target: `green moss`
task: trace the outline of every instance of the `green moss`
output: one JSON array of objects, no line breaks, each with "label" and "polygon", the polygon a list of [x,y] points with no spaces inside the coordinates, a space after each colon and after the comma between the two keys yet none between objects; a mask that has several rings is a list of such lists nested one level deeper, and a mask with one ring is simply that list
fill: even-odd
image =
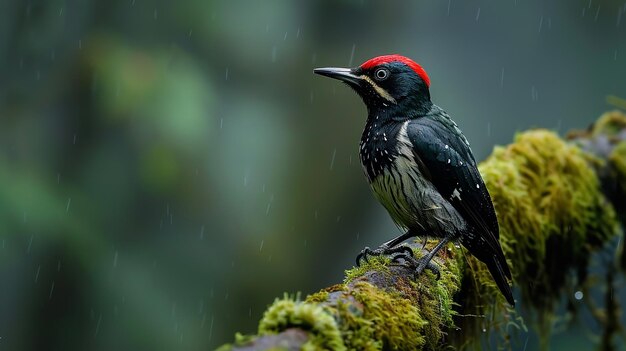
[{"label": "green moss", "polygon": [[[459,268],[455,259],[449,259],[454,250],[443,250],[436,259],[441,268],[441,275],[439,280],[428,270],[414,280],[400,276],[394,276],[390,269],[391,261],[387,258],[373,258],[361,267],[346,271],[346,284],[339,284],[308,296],[305,302],[300,302],[288,297],[277,301],[267,310],[259,327],[259,334],[278,333],[292,327],[298,327],[310,333],[311,338],[304,349],[357,350],[433,350],[438,349],[447,329],[453,327],[453,303],[452,296],[460,289]],[[362,280],[364,274],[373,272],[380,275],[380,279],[389,283],[386,288],[380,288]],[[421,256],[421,250],[415,253]],[[332,292],[334,298],[328,298]],[[434,245],[434,241],[428,244]]]},{"label": "green moss", "polygon": [[256,336],[245,335],[240,333],[236,333],[235,336],[235,342],[232,344],[226,344],[221,346],[217,349],[214,351],[228,351],[233,349],[233,347],[245,346],[251,343],[255,340]]},{"label": "green moss", "polygon": [[[338,313],[342,322],[342,328],[347,345],[350,349],[371,350],[389,349],[394,350],[414,350],[418,349],[433,350],[438,349],[446,330],[453,327],[453,296],[460,289],[459,268],[454,259],[449,259],[453,252],[452,250],[442,250],[440,255],[435,259],[440,267],[441,275],[438,280],[428,269],[415,280],[395,277],[392,287],[386,291],[358,279],[362,274],[373,270],[392,279],[387,261],[378,261],[368,268],[360,271],[351,270],[346,281],[352,282],[351,295],[362,307],[362,314],[355,313],[351,306],[338,306]],[[416,250],[415,254],[418,258],[423,254],[420,250]],[[429,241],[428,246],[432,248],[437,241]]]},{"label": "green moss", "polygon": [[623,131],[626,127],[626,117],[623,113],[618,110],[608,112],[604,113],[593,125],[591,129],[592,136],[604,135],[612,138]]},{"label": "green moss", "polygon": [[390,258],[386,256],[370,256],[367,261],[362,261],[361,265],[357,267],[356,266],[350,269],[345,271],[344,284],[348,284],[356,278],[361,277],[365,273],[369,271],[375,271],[388,272],[388,266],[390,263]]},{"label": "green moss", "polygon": [[[428,322],[422,318],[418,306],[409,299],[401,297],[397,292],[386,292],[366,282],[357,282],[352,291],[352,296],[363,305],[363,313],[361,317],[355,317],[349,324],[353,323],[359,337],[347,338],[347,343],[354,349],[383,346],[383,348],[391,350],[413,350],[420,349],[426,342],[424,335],[421,331]],[[377,341],[377,345],[367,345],[373,340]]]},{"label": "green moss", "polygon": [[[535,309],[541,319],[549,317],[555,303],[568,285],[566,271],[586,269],[591,251],[616,233],[617,223],[614,210],[602,194],[597,176],[587,162],[588,156],[578,148],[563,141],[554,133],[544,130],[535,130],[517,135],[514,143],[506,147],[497,147],[489,158],[479,166],[492,198],[500,226],[500,241],[513,272],[515,285],[520,291],[525,305]],[[487,301],[499,301],[497,305],[504,314],[502,299],[486,268],[470,259],[465,277],[475,290],[467,291],[472,305],[483,305]]]},{"label": "green moss", "polygon": [[269,307],[259,325],[259,334],[275,334],[292,327],[297,327],[309,332],[310,337],[306,347],[314,349],[324,349],[341,351],[346,349],[344,344],[336,322],[332,315],[320,305],[296,301],[286,296],[282,300],[278,299]]},{"label": "green moss", "polygon": [[626,194],[626,141],[621,141],[612,151],[608,158],[608,162],[610,166],[612,173],[611,175],[612,179],[618,187],[618,191],[622,194]]}]

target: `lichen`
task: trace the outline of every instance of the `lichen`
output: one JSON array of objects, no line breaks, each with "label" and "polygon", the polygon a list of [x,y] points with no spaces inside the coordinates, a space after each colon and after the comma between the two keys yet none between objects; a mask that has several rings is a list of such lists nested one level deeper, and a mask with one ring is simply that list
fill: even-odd
[{"label": "lichen", "polygon": [[302,349],[312,350],[321,349],[342,351],[346,349],[341,336],[337,323],[331,314],[320,305],[298,301],[285,295],[284,299],[278,299],[268,308],[259,324],[258,331],[260,335],[269,334],[275,334],[292,327],[297,327],[309,332],[309,339]]}]

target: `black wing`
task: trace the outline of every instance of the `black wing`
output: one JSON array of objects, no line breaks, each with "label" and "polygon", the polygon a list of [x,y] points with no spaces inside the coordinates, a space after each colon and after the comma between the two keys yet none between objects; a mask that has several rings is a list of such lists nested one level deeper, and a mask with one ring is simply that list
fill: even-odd
[{"label": "black wing", "polygon": [[489,194],[479,173],[471,150],[465,139],[452,120],[441,112],[433,116],[429,115],[411,120],[407,128],[407,135],[413,145],[415,155],[421,162],[425,174],[443,197],[448,200],[470,225],[482,232],[488,232],[496,241],[499,237],[499,229],[496,214]]},{"label": "black wing", "polygon": [[[407,135],[413,146],[415,155],[420,161],[423,173],[431,182],[443,197],[449,201],[475,231],[474,233],[486,241],[492,252],[501,255],[501,249],[499,243],[499,229],[496,214],[489,193],[477,168],[476,163],[470,148],[465,138],[452,120],[440,109],[435,109],[432,114],[419,118],[411,120],[407,128]],[[507,276],[511,275],[506,267]],[[480,254],[474,254],[480,259]]]},{"label": "black wing", "polygon": [[413,146],[413,150],[423,175],[428,178],[444,199],[448,200],[470,226],[470,234],[475,236],[461,236],[461,243],[475,256],[486,264],[500,289],[511,305],[514,305],[512,294],[505,277],[511,278],[511,273],[499,243],[499,228],[495,211],[489,193],[477,168],[476,163],[468,143],[454,122],[440,108],[435,108],[431,114],[410,121],[407,127],[407,135]]}]

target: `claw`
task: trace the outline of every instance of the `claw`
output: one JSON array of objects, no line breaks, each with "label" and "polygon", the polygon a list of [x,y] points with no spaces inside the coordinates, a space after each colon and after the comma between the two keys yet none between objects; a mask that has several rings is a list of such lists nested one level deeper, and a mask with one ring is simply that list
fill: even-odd
[{"label": "claw", "polygon": [[363,260],[367,263],[368,263],[368,259],[367,256],[373,254],[373,251],[368,247],[366,247],[357,255],[356,260],[356,266],[359,267],[360,267],[361,263],[361,260]]},{"label": "claw", "polygon": [[416,270],[416,275],[420,275],[424,270],[424,269],[428,269],[432,271],[437,277],[438,281],[441,277],[440,271],[437,265],[429,260],[427,261],[423,258],[418,260],[418,264]]},{"label": "claw", "polygon": [[373,250],[368,247],[366,247],[357,255],[356,260],[357,267],[360,266],[362,261],[368,262],[368,256],[376,256],[391,255],[398,256],[404,257],[408,262],[410,256],[414,261],[413,252],[411,248],[407,246],[399,246],[391,248],[385,245],[381,245],[381,246]]}]

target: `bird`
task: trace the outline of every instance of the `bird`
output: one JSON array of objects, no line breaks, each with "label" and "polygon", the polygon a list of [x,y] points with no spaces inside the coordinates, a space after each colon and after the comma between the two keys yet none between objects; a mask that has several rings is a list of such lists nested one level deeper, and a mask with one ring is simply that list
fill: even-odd
[{"label": "bird", "polygon": [[403,229],[404,233],[384,243],[374,251],[366,247],[357,257],[357,264],[369,255],[388,255],[410,251],[408,247],[400,244],[411,238],[433,238],[439,240],[436,246],[419,260],[413,258],[418,274],[432,265],[431,260],[438,251],[450,242],[460,243],[475,257],[486,265],[499,289],[509,304],[515,305],[509,280],[513,279],[499,241],[499,226],[492,200],[479,171],[468,141],[456,123],[447,112],[432,102],[430,94],[430,78],[420,64],[404,56],[394,54],[379,56],[368,60],[359,66],[351,68],[326,67],[314,69],[314,73],[343,81],[360,96],[367,108],[367,118],[359,147],[359,155],[362,167],[375,197],[386,209],[396,225]]}]

